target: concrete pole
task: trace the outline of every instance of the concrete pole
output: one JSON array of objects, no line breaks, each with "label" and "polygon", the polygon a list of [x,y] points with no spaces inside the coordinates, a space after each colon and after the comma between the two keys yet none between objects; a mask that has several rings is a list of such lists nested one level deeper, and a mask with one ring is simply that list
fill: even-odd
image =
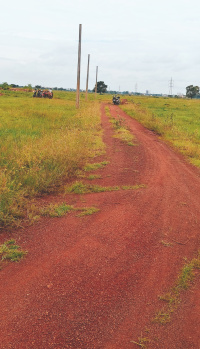
[{"label": "concrete pole", "polygon": [[77,76],[77,83],[76,100],[76,108],[79,108],[80,94],[80,73],[81,57],[81,40],[82,28],[82,24],[79,24],[79,37],[78,54],[78,59]]},{"label": "concrete pole", "polygon": [[97,95],[97,84],[98,70],[98,65],[96,68],[96,79],[95,92],[95,99]]},{"label": "concrete pole", "polygon": [[86,88],[86,98],[85,98],[87,102],[88,92],[88,88],[89,74],[89,68],[90,58],[90,54],[88,54],[88,60],[87,73]]}]

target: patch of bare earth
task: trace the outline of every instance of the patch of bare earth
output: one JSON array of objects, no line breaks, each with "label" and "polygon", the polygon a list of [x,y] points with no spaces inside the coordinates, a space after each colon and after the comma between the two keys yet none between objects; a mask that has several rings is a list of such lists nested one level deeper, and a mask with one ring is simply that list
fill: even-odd
[{"label": "patch of bare earth", "polygon": [[[158,296],[163,294],[173,286],[184,263],[183,257],[191,259],[195,256],[200,245],[199,227],[200,223],[200,183],[199,172],[189,165],[154,134],[129,117],[116,106],[109,106],[113,117],[122,116],[135,137],[135,146],[129,146],[112,137],[113,131],[102,106],[102,123],[107,150],[106,155],[95,161],[110,161],[107,166],[95,172],[103,177],[92,182],[104,186],[123,186],[139,184],[146,184],[145,188],[79,195],[67,195],[55,199],[79,206],[96,206],[101,210],[97,213],[80,218],[73,212],[61,218],[44,218],[35,225],[16,232],[17,241],[28,253],[25,259],[19,263],[9,265],[1,271],[0,296],[0,348],[29,349],[65,348],[82,349],[125,349],[138,348],[138,337],[146,337],[152,341],[148,343],[147,348],[172,349],[200,348],[200,336],[199,281],[198,276],[192,287],[187,291],[181,293],[182,302],[171,317],[171,322],[164,325],[153,323],[154,314],[163,306]],[[1,239],[6,238],[3,233]]]}]

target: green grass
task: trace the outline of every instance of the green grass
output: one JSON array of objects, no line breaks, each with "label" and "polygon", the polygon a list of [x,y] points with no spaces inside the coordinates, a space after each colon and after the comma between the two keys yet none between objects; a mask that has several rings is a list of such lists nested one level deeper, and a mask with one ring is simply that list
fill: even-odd
[{"label": "green grass", "polygon": [[8,91],[1,97],[0,114],[0,151],[1,155],[0,160],[0,228],[4,226],[16,224],[22,219],[26,217],[30,199],[36,196],[57,191],[63,184],[68,179],[75,176],[78,171],[84,167],[88,160],[104,152],[104,146],[102,139],[100,120],[100,106],[99,101],[90,102],[86,103],[82,98],[80,110],[75,108],[75,93],[66,93],[55,92],[53,100],[39,99],[32,98],[32,94],[23,92],[15,92]]},{"label": "green grass", "polygon": [[91,207],[87,208],[81,208],[82,212],[76,216],[81,217],[91,215],[95,213],[99,212],[99,209],[95,207]]},{"label": "green grass", "polygon": [[109,164],[109,161],[103,161],[99,163],[89,163],[84,166],[84,171],[88,172],[97,170],[103,168],[108,164]]},{"label": "green grass", "polygon": [[46,207],[42,208],[40,211],[40,212],[42,216],[57,217],[61,217],[70,212],[74,210],[74,207],[70,205],[65,204],[67,203],[63,203],[61,204],[51,204]]},{"label": "green grass", "polygon": [[134,144],[133,142],[134,138],[133,134],[129,131],[127,126],[125,120],[119,116],[117,118],[111,117],[110,111],[109,107],[105,107],[105,111],[107,116],[108,116],[111,123],[115,131],[114,137],[119,139],[130,146],[133,146]]},{"label": "green grass", "polygon": [[176,283],[174,287],[168,292],[161,296],[159,296],[159,299],[165,302],[166,304],[162,309],[158,311],[153,320],[155,322],[162,323],[160,324],[165,324],[171,320],[171,315],[177,308],[181,302],[181,300],[180,296],[182,291],[186,290],[191,286],[193,281],[194,281],[195,273],[196,272],[200,270],[200,251],[197,257],[192,259],[190,262],[186,262],[181,271],[179,275]]},{"label": "green grass", "polygon": [[124,190],[136,190],[141,188],[145,188],[147,187],[143,184],[139,184],[141,185],[132,185],[122,186],[121,188]]},{"label": "green grass", "polygon": [[105,187],[97,185],[86,184],[80,181],[77,181],[71,185],[66,187],[65,192],[68,193],[81,194],[96,193],[112,191],[115,191],[120,189],[118,186],[114,187]]},{"label": "green grass", "polygon": [[76,216],[79,217],[85,216],[87,215],[91,215],[99,211],[99,209],[95,207],[81,207],[75,208],[74,206],[66,204],[67,203],[63,203],[59,204],[51,204],[47,206],[42,208],[39,213],[43,216],[52,217],[52,218],[57,217],[62,217],[66,215],[67,213],[76,211],[80,211],[80,213]]},{"label": "green grass", "polygon": [[146,186],[142,184],[141,185],[137,185],[129,186],[131,185],[123,186],[106,187],[102,186],[89,184],[84,183],[81,181],[77,181],[72,184],[67,186],[66,187],[65,192],[68,193],[80,194],[95,193],[106,192],[122,190],[136,190],[141,188],[145,188]]},{"label": "green grass", "polygon": [[88,176],[87,179],[92,180],[99,179],[103,178],[99,175],[92,175],[92,174]]},{"label": "green grass", "polygon": [[5,261],[18,262],[20,259],[24,257],[24,255],[28,252],[23,251],[19,246],[15,244],[15,240],[11,239],[11,240],[5,242],[1,245],[0,246],[0,251],[1,265],[3,261]]},{"label": "green grass", "polygon": [[186,156],[191,163],[199,167],[200,165],[200,100],[194,100],[170,98],[159,98],[135,96],[135,97],[129,97],[129,104],[120,106],[127,114],[136,119],[149,129],[155,132]]}]

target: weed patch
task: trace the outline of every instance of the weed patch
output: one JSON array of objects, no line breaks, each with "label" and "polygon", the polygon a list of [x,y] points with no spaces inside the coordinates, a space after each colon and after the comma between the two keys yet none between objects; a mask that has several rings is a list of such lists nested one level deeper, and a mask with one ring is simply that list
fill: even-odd
[{"label": "weed patch", "polygon": [[90,172],[88,171],[93,171],[103,168],[108,164],[109,164],[109,161],[105,161],[98,163],[86,164],[83,169],[85,170],[83,171]]},{"label": "weed patch", "polygon": [[106,115],[108,116],[111,123],[115,131],[114,137],[119,139],[130,146],[134,146],[133,139],[134,141],[134,137],[131,132],[127,128],[125,120],[119,116],[116,118],[111,117],[110,112],[108,107],[106,107]]},{"label": "weed patch", "polygon": [[138,342],[131,340],[130,342],[135,344],[139,346],[141,348],[146,349],[147,342],[148,344],[150,341],[150,339],[146,337],[143,337],[141,333],[141,335],[138,339]]},{"label": "weed patch", "polygon": [[87,184],[84,183],[80,181],[77,181],[71,185],[66,187],[65,192],[68,193],[82,194],[93,193],[108,192],[112,191],[125,190],[136,190],[141,188],[145,188],[146,186],[142,184],[141,185],[125,186],[105,187],[97,185]]},{"label": "weed patch", "polygon": [[197,258],[192,259],[191,261],[186,263],[183,267],[181,271],[175,286],[168,292],[165,294],[159,297],[159,299],[165,302],[166,306],[161,309],[163,310],[158,311],[153,320],[155,322],[157,322],[163,324],[170,322],[171,317],[170,315],[176,310],[178,306],[181,302],[180,295],[181,291],[186,290],[190,287],[193,280],[194,280],[195,274],[195,270],[199,270],[200,268],[200,253],[199,253]]},{"label": "weed patch", "polygon": [[81,208],[82,212],[76,216],[81,217],[91,215],[98,212],[99,210],[98,208],[94,207],[91,207],[87,208]]},{"label": "weed patch", "polygon": [[82,194],[93,193],[97,193],[109,191],[115,191],[120,189],[118,186],[114,187],[105,187],[97,185],[84,184],[84,183],[80,181],[76,181],[75,183],[70,186],[66,187],[66,188],[65,192],[68,193]]},{"label": "weed patch", "polygon": [[147,186],[143,184],[139,184],[141,185],[126,186],[122,186],[121,189],[124,190],[136,190],[141,188],[145,188]]},{"label": "weed patch", "polygon": [[1,261],[0,266],[1,266],[3,261],[6,261],[17,262],[22,258],[23,258],[26,253],[28,253],[22,250],[21,250],[19,246],[15,244],[15,240],[11,239],[13,240],[10,240],[3,243],[5,244],[0,245],[0,253]]},{"label": "weed patch", "polygon": [[40,211],[42,216],[57,217],[61,217],[70,212],[74,210],[74,207],[70,205],[64,204],[66,203],[61,203],[63,204],[55,204],[57,205],[50,204],[50,205],[46,207],[41,209],[41,211]]},{"label": "weed patch", "polygon": [[103,178],[99,175],[90,175],[86,178],[90,180],[91,180]]}]

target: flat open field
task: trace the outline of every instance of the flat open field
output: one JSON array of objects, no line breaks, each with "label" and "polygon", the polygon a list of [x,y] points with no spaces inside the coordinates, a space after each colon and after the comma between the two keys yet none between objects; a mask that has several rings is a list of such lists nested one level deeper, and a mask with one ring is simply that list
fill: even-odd
[{"label": "flat open field", "polygon": [[[199,276],[200,262],[199,248],[200,244],[200,170],[193,164],[197,162],[199,129],[198,124],[198,101],[138,98],[126,97],[130,103],[114,107],[106,96],[86,104],[82,96],[82,107],[78,112],[74,107],[74,97],[63,96],[50,101],[26,99],[22,96],[17,103],[9,95],[10,103],[0,111],[6,120],[10,120],[11,114],[18,110],[18,131],[23,130],[15,147],[8,149],[1,166],[5,178],[8,171],[15,185],[17,181],[12,173],[14,164],[21,160],[19,168],[26,166],[17,177],[22,180],[25,204],[17,207],[24,216],[18,228],[13,228],[16,217],[9,212],[9,219],[2,220],[0,243],[12,238],[26,254],[18,263],[2,262],[0,290],[0,333],[1,339],[0,348],[54,349],[130,349],[134,348],[165,349],[198,349],[200,345],[199,329],[200,321],[200,280]],[[43,189],[38,191],[24,180],[31,169],[35,162],[41,175],[46,168],[51,169],[42,180],[43,184],[61,156],[60,165],[67,159],[68,168],[56,171],[63,174]],[[188,146],[192,140],[196,148],[195,159],[181,148],[181,155],[177,144],[178,134],[183,145],[186,139],[181,140],[181,135],[187,136]],[[40,128],[29,127],[29,120],[38,107],[35,125],[41,120]],[[11,180],[4,180],[4,191],[12,191]],[[65,137],[72,137],[74,147],[69,149]],[[169,118],[160,114],[163,108],[167,108]],[[29,129],[28,143],[21,136]],[[58,149],[60,156],[52,155],[51,148]],[[185,126],[181,118],[183,114],[190,128]],[[49,160],[49,155],[54,166],[44,166]],[[32,160],[27,156],[30,142]],[[148,124],[149,129],[145,128],[137,120]],[[9,148],[5,140],[1,147]],[[27,200],[34,206],[31,212]],[[4,111],[10,108],[10,112],[5,117]],[[28,219],[27,211],[32,214],[32,219]],[[24,158],[29,165],[21,165]],[[5,183],[11,183],[8,190]],[[13,203],[18,204],[18,196]],[[23,111],[23,102],[27,109]],[[70,155],[76,145],[76,150]]]}]

